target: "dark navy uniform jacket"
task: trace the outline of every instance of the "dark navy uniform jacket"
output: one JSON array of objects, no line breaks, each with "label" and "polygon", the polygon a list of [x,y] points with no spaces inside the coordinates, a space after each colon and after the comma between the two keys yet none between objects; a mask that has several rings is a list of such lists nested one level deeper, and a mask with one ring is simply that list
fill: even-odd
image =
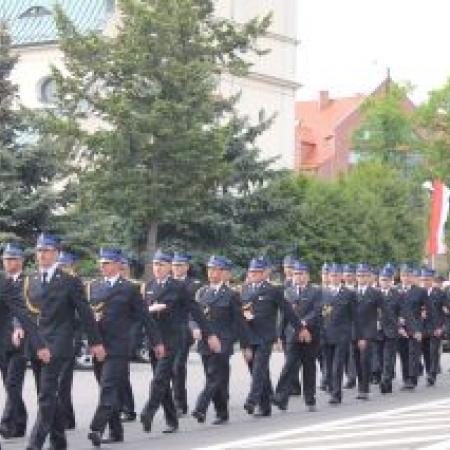
[{"label": "dark navy uniform jacket", "polygon": [[167,348],[175,351],[181,348],[185,339],[185,326],[188,322],[190,315],[200,328],[205,337],[210,334],[210,329],[208,323],[194,297],[188,291],[184,282],[169,277],[161,284],[153,280],[147,283],[145,290],[145,303],[148,307],[156,303],[165,304],[167,308],[163,311],[151,314],[158,326],[164,344]]},{"label": "dark navy uniform jacket", "polygon": [[255,317],[251,320],[247,321],[249,329],[251,343],[255,345],[273,343],[278,339],[278,322],[279,314],[283,315],[296,331],[300,330],[301,325],[290,304],[285,300],[282,286],[276,286],[266,281],[264,281],[254,288],[249,285],[244,286],[241,297],[242,299],[242,308],[250,311]]},{"label": "dark navy uniform jacket", "polygon": [[409,336],[411,336],[415,333],[419,332],[422,333],[425,331],[422,316],[422,310],[428,311],[431,314],[432,309],[430,305],[430,302],[427,291],[419,286],[413,285],[410,289],[402,293],[402,304],[401,315],[404,319],[405,323],[405,328]]},{"label": "dark navy uniform jacket", "polygon": [[[24,345],[24,341],[19,348],[15,347],[12,342],[12,336],[14,329],[18,326],[22,327],[20,323],[14,315],[10,311],[9,318],[5,327],[5,336],[3,336],[4,342],[3,347],[5,351],[10,352],[23,351]],[[14,280],[10,278],[9,279],[14,288],[21,297],[23,290],[23,283],[24,277],[23,273],[19,273],[21,274]]]},{"label": "dark navy uniform jacket", "polygon": [[[310,284],[302,288],[300,286],[292,285],[285,290],[285,296],[286,300],[292,307],[301,324],[312,334],[313,340],[319,340],[319,326],[320,304],[320,290]],[[287,343],[291,344],[297,342],[298,342],[298,334],[290,324],[283,320],[282,324]]]},{"label": "dark navy uniform jacket", "polygon": [[[198,291],[197,300],[203,311],[212,333],[218,336],[221,342],[221,353],[232,355],[234,342],[239,338],[242,348],[249,346],[249,335],[248,326],[242,314],[242,307],[238,292],[223,284],[217,290],[207,285]],[[200,354],[206,355],[211,354],[206,340],[202,338],[198,345],[198,350]]]},{"label": "dark navy uniform jacket", "polygon": [[5,343],[6,335],[11,331],[11,323],[12,317],[16,317],[20,322],[25,331],[27,332],[31,340],[34,349],[44,347],[45,343],[41,336],[38,333],[36,325],[28,313],[20,292],[14,285],[12,281],[7,278],[3,273],[0,273],[0,352],[2,354],[5,350]]},{"label": "dark navy uniform jacket", "polygon": [[378,311],[382,304],[382,298],[380,292],[371,286],[367,286],[362,293],[359,287],[355,292],[355,302],[353,328],[353,340],[367,340],[376,339],[378,332],[377,328],[378,318]]},{"label": "dark navy uniform jacket", "polygon": [[110,356],[117,356],[126,357],[130,356],[131,342],[130,344],[131,336],[130,329],[137,323],[143,323],[149,337],[150,343],[152,347],[162,342],[160,334],[156,324],[150,314],[146,309],[141,295],[137,286],[132,282],[119,277],[112,286],[103,279],[94,280],[87,285],[88,299],[97,321],[98,326],[102,337],[106,352]]},{"label": "dark navy uniform jacket", "polygon": [[382,290],[380,291],[382,296],[380,326],[380,330],[383,338],[395,339],[398,335],[400,311],[401,311],[401,297],[399,291],[393,287],[386,292]]},{"label": "dark navy uniform jacket", "polygon": [[426,313],[426,317],[423,321],[424,331],[425,336],[432,336],[436,329],[443,329],[445,325],[446,319],[444,311],[444,307],[448,305],[447,297],[445,293],[442,289],[432,287],[428,292],[429,302],[428,304],[429,310]]},{"label": "dark navy uniform jacket", "polygon": [[355,303],[356,300],[354,292],[345,287],[340,287],[337,291],[332,288],[325,288],[321,290],[320,309],[320,321],[321,339],[322,343],[332,345],[349,343],[351,341],[353,328]]},{"label": "dark navy uniform jacket", "polygon": [[52,357],[70,358],[74,357],[74,334],[77,327],[78,317],[88,337],[89,344],[94,345],[102,343],[95,319],[87,300],[84,288],[79,278],[68,274],[57,268],[46,287],[41,282],[41,274],[37,271],[24,279],[24,293],[28,309],[34,316],[40,333],[48,344]]}]

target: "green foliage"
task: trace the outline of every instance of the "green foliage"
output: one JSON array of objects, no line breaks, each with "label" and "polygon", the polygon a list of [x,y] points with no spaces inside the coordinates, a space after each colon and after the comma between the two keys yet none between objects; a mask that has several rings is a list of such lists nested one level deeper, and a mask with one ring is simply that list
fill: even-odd
[{"label": "green foliage", "polygon": [[450,77],[445,84],[439,89],[432,91],[428,99],[420,108],[418,114],[418,123],[422,130],[423,138],[423,156],[424,156],[429,179],[439,178],[448,185],[450,182],[450,86]]},{"label": "green foliage", "polygon": [[410,88],[400,86],[394,83],[387,81],[385,90],[373,96],[368,97],[362,106],[363,114],[362,123],[353,135],[353,148],[360,154],[363,159],[377,159],[406,171],[411,168],[408,165],[411,154],[417,153],[419,149],[419,140],[414,128],[414,124],[412,108],[409,104],[408,95]]},{"label": "green foliage", "polygon": [[297,256],[309,262],[316,274],[324,261],[353,262],[366,261],[375,265],[381,265],[387,262],[420,261],[423,249],[426,212],[419,185],[405,179],[401,171],[379,161],[368,161],[359,164],[349,173],[338,180],[331,182],[325,182],[318,179],[293,176],[286,177],[277,185],[272,193],[276,201],[282,199],[290,199],[291,207],[289,213],[280,216],[277,233],[297,251]]},{"label": "green foliage", "polygon": [[0,23],[0,240],[21,240],[25,242],[31,242],[38,231],[49,227],[52,211],[62,204],[62,187],[58,191],[55,187],[60,165],[55,149],[47,139],[38,140],[33,136],[32,123],[28,120],[29,116],[25,111],[17,109],[17,87],[13,85],[9,78],[17,59],[11,55],[10,49],[11,42],[5,25]]}]

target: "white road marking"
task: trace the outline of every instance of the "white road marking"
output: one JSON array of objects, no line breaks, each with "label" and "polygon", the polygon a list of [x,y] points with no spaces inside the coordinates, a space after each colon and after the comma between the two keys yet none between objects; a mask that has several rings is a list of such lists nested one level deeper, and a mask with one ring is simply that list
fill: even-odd
[{"label": "white road marking", "polygon": [[[420,437],[379,440],[370,442],[364,442],[348,443],[324,447],[305,447],[302,445],[296,448],[292,448],[289,450],[337,450],[358,449],[376,447],[376,448],[394,446],[401,446],[409,444],[420,444],[420,443],[449,438],[450,434],[443,434],[439,435],[427,436]],[[403,447],[401,448],[410,450],[412,447]],[[448,450],[449,446],[443,449],[439,448],[439,450]]]},{"label": "white road marking", "polygon": [[[339,433],[333,432],[323,436],[307,437],[301,437],[301,444],[315,443],[315,442],[319,443],[327,441],[336,441],[357,438],[374,436],[386,435],[404,433],[425,431],[438,430],[442,429],[442,425],[429,425],[427,426],[401,427],[380,431],[380,429],[369,431],[365,431],[349,433]],[[287,439],[269,440],[252,444],[243,445],[242,448],[279,447],[287,448],[285,446],[291,445],[299,443],[299,438]],[[422,441],[426,441],[430,438],[425,435],[421,436]],[[363,445],[359,440],[359,445]]]},{"label": "white road marking", "polygon": [[435,444],[430,445],[419,449],[417,450],[449,450],[450,448],[450,439],[446,439],[448,440],[441,441]]},{"label": "white road marking", "polygon": [[[276,441],[300,435],[296,441],[299,445],[305,440],[305,434],[316,432],[332,432],[336,427],[354,424],[361,425],[361,422],[374,420],[388,418],[410,412],[418,412],[423,409],[428,410],[435,408],[445,408],[445,404],[450,410],[450,399],[444,399],[442,400],[432,401],[394,409],[361,415],[344,419],[339,419],[314,425],[286,430],[243,439],[236,440],[199,448],[196,450],[223,450],[243,448],[247,448],[259,444],[263,444],[268,441]],[[447,439],[450,435],[444,434],[431,436],[411,438],[405,438],[411,440],[415,443],[434,441],[438,439]],[[389,444],[383,444],[382,441],[378,441],[381,446],[386,445],[394,445],[402,442],[392,438]],[[333,445],[333,448],[362,448],[362,444],[358,442],[358,446],[352,447],[340,447]],[[382,436],[383,430],[379,430],[378,435]],[[399,417],[394,417],[394,421],[400,419]],[[424,412],[421,417],[426,416]],[[302,450],[304,446],[301,445]]]}]

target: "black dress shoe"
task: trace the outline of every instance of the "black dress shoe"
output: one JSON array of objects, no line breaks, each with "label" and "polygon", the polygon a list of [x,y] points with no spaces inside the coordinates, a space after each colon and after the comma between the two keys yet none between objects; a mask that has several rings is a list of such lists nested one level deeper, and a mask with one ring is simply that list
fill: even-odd
[{"label": "black dress shoe", "polygon": [[171,434],[177,432],[179,427],[178,424],[173,424],[171,425],[167,425],[167,426],[162,432],[165,434]]},{"label": "black dress shoe", "polygon": [[361,392],[355,397],[359,400],[369,400],[369,394],[364,392]]},{"label": "black dress shoe", "polygon": [[222,425],[228,423],[229,419],[228,417],[217,417],[216,419],[212,421],[212,424],[215,425]]},{"label": "black dress shoe", "polygon": [[350,379],[352,380],[348,380],[343,387],[345,388],[343,389],[352,389],[356,387],[356,380]]},{"label": "black dress shoe", "polygon": [[302,391],[300,386],[292,386],[289,392],[290,397],[291,396],[300,396],[302,395]]},{"label": "black dress shoe", "polygon": [[341,403],[341,399],[337,397],[333,397],[335,396],[331,397],[328,403],[331,405],[339,405]]},{"label": "black dress shoe", "polygon": [[436,381],[436,378],[432,376],[428,376],[427,379],[427,386],[434,386]]},{"label": "black dress shoe", "polygon": [[272,399],[272,404],[278,407],[280,410],[285,411],[287,410],[288,406],[288,401],[287,399],[283,399],[278,395],[274,395],[274,396]]},{"label": "black dress shoe", "polygon": [[4,424],[1,424],[0,427],[0,435],[5,439],[9,439],[14,437],[15,431],[11,429]]},{"label": "black dress shoe", "polygon": [[266,417],[270,417],[271,415],[271,409],[264,410],[260,410],[260,409],[254,413],[254,417],[260,417],[258,418]]},{"label": "black dress shoe", "polygon": [[206,419],[206,415],[199,411],[195,410],[193,411],[192,411],[191,415],[196,419],[198,423],[204,423]]},{"label": "black dress shoe", "polygon": [[315,404],[309,404],[311,405],[306,405],[306,408],[308,412],[317,412],[317,408]]},{"label": "black dress shoe", "polygon": [[119,443],[124,441],[124,439],[123,435],[121,436],[114,436],[110,435],[110,436],[101,440],[102,443],[105,444]]},{"label": "black dress shoe", "polygon": [[121,422],[132,422],[136,420],[137,416],[138,415],[134,412],[122,412],[120,416],[120,417]]},{"label": "black dress shoe", "polygon": [[93,446],[97,448],[99,448],[101,447],[102,439],[102,435],[100,432],[96,431],[90,431],[88,435],[88,439],[91,440]]},{"label": "black dress shoe", "polygon": [[143,427],[143,431],[147,433],[151,432],[153,416],[146,414],[141,414],[140,419],[140,421]]},{"label": "black dress shoe", "polygon": [[415,389],[416,385],[411,381],[406,381],[402,387],[401,388],[402,391],[411,391]]},{"label": "black dress shoe", "polygon": [[188,408],[176,407],[176,412],[177,418],[181,418],[186,417],[188,410]]},{"label": "black dress shoe", "polygon": [[380,384],[381,380],[381,375],[377,373],[375,374],[373,374],[371,378],[371,384],[375,384],[376,385]]},{"label": "black dress shoe", "polygon": [[254,404],[250,402],[246,402],[244,405],[244,409],[248,412],[247,413],[251,415],[254,414],[255,409],[255,405]]}]

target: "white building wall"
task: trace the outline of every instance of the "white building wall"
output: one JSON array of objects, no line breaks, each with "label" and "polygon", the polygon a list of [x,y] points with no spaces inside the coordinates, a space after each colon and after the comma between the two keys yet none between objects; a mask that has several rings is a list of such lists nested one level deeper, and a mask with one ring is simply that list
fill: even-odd
[{"label": "white building wall", "polygon": [[260,48],[271,50],[268,54],[261,57],[254,57],[250,76],[244,79],[228,76],[223,77],[221,91],[224,95],[241,92],[242,96],[238,107],[241,113],[248,116],[253,120],[257,120],[259,111],[264,108],[267,117],[276,113],[276,118],[270,129],[261,136],[258,142],[264,158],[278,157],[277,167],[294,169],[295,141],[295,93],[299,87],[297,73],[297,16],[297,0],[216,0],[217,16],[230,18],[239,23],[245,22],[257,16],[263,16],[272,11],[272,23],[266,36],[260,40]]}]

